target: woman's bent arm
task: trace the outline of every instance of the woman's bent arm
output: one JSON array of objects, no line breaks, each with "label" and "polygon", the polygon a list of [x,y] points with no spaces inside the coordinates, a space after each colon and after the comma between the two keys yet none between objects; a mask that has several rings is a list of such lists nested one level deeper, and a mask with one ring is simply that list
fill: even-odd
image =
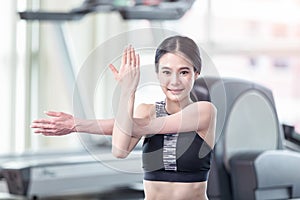
[{"label": "woman's bent arm", "polygon": [[117,111],[114,124],[112,136],[112,152],[115,157],[120,158],[125,158],[130,153],[131,149],[132,140],[133,124],[133,118],[135,94],[139,81],[140,77],[140,59],[138,54],[136,54],[134,49],[131,45],[125,49],[123,53],[121,66],[119,72],[111,63],[110,68],[113,73],[115,78],[118,82],[120,89],[120,94]]}]

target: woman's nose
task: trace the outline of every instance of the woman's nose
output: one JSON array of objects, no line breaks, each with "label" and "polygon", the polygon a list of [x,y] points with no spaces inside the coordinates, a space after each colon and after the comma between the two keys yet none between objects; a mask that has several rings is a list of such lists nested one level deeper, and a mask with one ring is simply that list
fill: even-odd
[{"label": "woman's nose", "polygon": [[171,77],[171,84],[176,85],[177,83],[178,85],[180,81],[179,76],[178,74],[174,73],[173,73]]}]

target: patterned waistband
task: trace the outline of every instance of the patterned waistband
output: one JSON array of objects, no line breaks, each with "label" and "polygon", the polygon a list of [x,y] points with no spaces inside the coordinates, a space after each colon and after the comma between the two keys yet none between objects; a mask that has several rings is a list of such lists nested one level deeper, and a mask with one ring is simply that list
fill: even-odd
[{"label": "patterned waistband", "polygon": [[159,170],[160,171],[144,172],[144,180],[155,181],[178,182],[200,182],[207,181],[208,177],[209,171],[191,172],[170,171],[169,171]]}]

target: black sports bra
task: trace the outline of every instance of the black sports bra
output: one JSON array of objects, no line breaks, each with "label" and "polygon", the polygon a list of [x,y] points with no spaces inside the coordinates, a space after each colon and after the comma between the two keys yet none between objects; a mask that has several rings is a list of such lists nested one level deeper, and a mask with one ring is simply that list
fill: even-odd
[{"label": "black sports bra", "polygon": [[[149,136],[144,139],[143,148],[143,160],[144,178],[145,180],[156,181],[181,182],[201,182],[207,180],[211,161],[211,147],[194,131],[192,132],[188,132],[173,134],[158,134]],[[160,117],[168,115],[165,109],[165,102],[156,102],[156,117]]]}]

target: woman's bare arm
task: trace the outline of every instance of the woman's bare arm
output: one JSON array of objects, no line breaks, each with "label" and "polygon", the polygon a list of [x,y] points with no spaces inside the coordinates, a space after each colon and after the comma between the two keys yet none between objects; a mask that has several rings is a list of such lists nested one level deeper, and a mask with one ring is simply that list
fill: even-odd
[{"label": "woman's bare arm", "polygon": [[139,82],[140,76],[140,59],[138,54],[136,54],[134,49],[131,45],[125,49],[123,53],[121,66],[119,72],[111,63],[110,68],[117,82],[120,89],[120,95],[118,103],[118,108],[116,113],[112,136],[112,153],[115,157],[120,158],[124,158],[128,155],[131,150],[131,142],[134,123],[133,121],[134,109],[135,93]]},{"label": "woman's bare arm", "polygon": [[141,136],[151,134],[166,134],[182,132],[195,131],[202,131],[211,128],[212,123],[215,124],[216,113],[216,109],[212,103],[204,101],[200,101],[202,102],[197,102],[189,105],[180,111],[174,114],[170,115],[164,117],[154,118],[150,120],[144,119],[134,119],[135,124],[133,134],[135,136]]},{"label": "woman's bare arm", "polygon": [[72,115],[62,112],[49,111],[44,113],[51,118],[43,118],[32,121],[31,128],[35,128],[34,132],[40,134],[48,136],[58,136],[65,135],[69,134],[73,132],[83,132],[92,134],[107,135],[112,135],[113,124],[115,120],[113,119],[103,119],[99,120],[93,119],[84,119],[76,118]]},{"label": "woman's bare arm", "polygon": [[[207,129],[211,123],[215,123],[216,113],[215,107],[210,102],[197,102],[188,106],[179,112],[168,116],[158,118],[142,117],[137,117],[133,118],[134,123],[133,130],[133,137],[139,137],[151,134],[165,134],[189,131],[202,130]],[[79,119],[67,113],[50,111],[50,112],[45,113],[52,118],[34,120],[31,127],[35,129],[34,133],[40,133],[46,135],[65,135],[74,132],[83,132],[102,135],[112,135],[113,125],[115,121],[114,119],[89,119],[91,120],[83,119]]]},{"label": "woman's bare arm", "polygon": [[[141,110],[139,116],[133,118],[134,123],[133,130],[133,137],[139,137],[151,134],[165,134],[189,131],[202,130],[209,128],[211,123],[215,123],[216,113],[215,107],[210,102],[197,102],[188,106],[179,112],[168,116],[158,118],[142,117]],[[89,119],[91,120],[83,119],[79,119],[67,113],[50,111],[50,112],[45,113],[52,118],[34,120],[31,127],[35,129],[34,133],[40,133],[46,135],[56,135],[56,136],[68,134],[72,132],[83,132],[102,135],[112,135],[113,125],[115,121],[114,119]],[[150,112],[149,110],[144,112]]]}]

